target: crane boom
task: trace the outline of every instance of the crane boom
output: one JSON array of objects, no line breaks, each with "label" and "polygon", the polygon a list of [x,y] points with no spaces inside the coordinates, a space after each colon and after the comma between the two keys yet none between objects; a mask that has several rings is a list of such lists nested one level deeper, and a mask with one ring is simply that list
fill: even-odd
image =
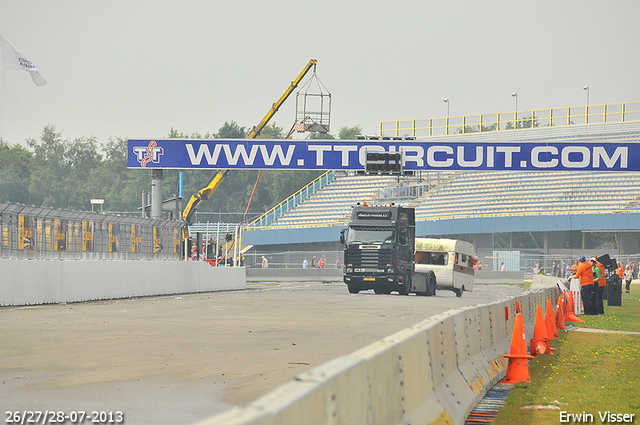
[{"label": "crane boom", "polygon": [[[211,178],[205,187],[192,196],[183,211],[182,217],[185,222],[190,223],[191,218],[200,204],[211,196],[226,177],[230,170],[217,170],[216,174]],[[311,59],[296,78],[285,91],[278,101],[274,103],[269,111],[257,126],[253,127],[246,139],[253,139],[258,137],[260,133],[290,95],[296,88],[312,67],[315,69],[317,59]]]}]

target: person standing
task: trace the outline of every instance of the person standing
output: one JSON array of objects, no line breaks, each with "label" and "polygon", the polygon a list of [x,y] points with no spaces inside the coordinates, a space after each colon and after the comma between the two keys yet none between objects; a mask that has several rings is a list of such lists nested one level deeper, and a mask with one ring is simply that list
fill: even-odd
[{"label": "person standing", "polygon": [[268,268],[269,264],[268,263],[268,259],[264,256],[262,256],[262,264],[261,262],[262,268]]},{"label": "person standing", "polygon": [[309,264],[308,259],[306,256],[303,262],[303,269],[307,269],[309,268]]},{"label": "person standing", "polygon": [[632,267],[628,266],[627,267],[624,274],[625,284],[625,293],[630,293],[630,285],[633,278],[633,276]]},{"label": "person standing", "polygon": [[594,255],[591,259],[594,277],[594,287],[596,294],[596,314],[604,314],[604,306],[603,302],[604,298],[604,292],[606,285],[605,269],[603,265],[597,259]]},{"label": "person standing", "polygon": [[311,268],[315,268],[319,267],[317,265],[316,256],[313,256],[310,266]]},{"label": "person standing", "polygon": [[319,268],[324,269],[325,267],[325,261],[323,257],[322,255],[318,263]]},{"label": "person standing", "polygon": [[594,288],[593,271],[591,263],[586,261],[586,257],[582,255],[579,260],[580,263],[575,274],[569,278],[578,278],[581,286],[580,294],[582,299],[585,314],[589,315],[593,315],[595,310],[595,306],[591,304],[592,294]]},{"label": "person standing", "polygon": [[505,262],[501,262],[500,271],[506,271],[506,267],[504,263]]}]

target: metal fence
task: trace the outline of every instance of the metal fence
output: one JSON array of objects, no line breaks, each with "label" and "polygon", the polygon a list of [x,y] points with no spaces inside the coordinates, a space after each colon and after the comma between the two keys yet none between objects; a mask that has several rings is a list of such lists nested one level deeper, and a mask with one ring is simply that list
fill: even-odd
[{"label": "metal fence", "polygon": [[72,211],[0,202],[0,225],[2,239],[0,245],[0,258],[31,259],[88,260],[181,260],[181,246],[183,222],[114,215],[80,211]]},{"label": "metal fence", "polygon": [[244,259],[244,264],[249,268],[260,268],[262,264],[262,255],[268,259],[268,268],[276,268],[299,269],[303,268],[303,263],[306,258],[310,267],[314,256],[317,264],[322,257],[325,263],[324,268],[336,268],[337,259],[340,259],[340,268],[342,267],[343,251],[324,250],[310,251],[295,251],[273,252],[256,252],[252,250],[243,255]]}]

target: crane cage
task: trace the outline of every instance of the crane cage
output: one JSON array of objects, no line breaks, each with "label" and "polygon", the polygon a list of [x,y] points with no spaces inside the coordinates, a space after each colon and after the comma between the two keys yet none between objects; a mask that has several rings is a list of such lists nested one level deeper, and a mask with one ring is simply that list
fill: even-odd
[{"label": "crane cage", "polygon": [[184,222],[172,220],[154,219],[79,211],[72,211],[0,202],[0,227],[1,231],[0,258],[5,259],[102,260],[182,260],[181,239]]},{"label": "crane cage", "polygon": [[298,132],[314,132],[327,133],[330,129],[331,95],[317,76],[314,68],[314,74],[309,80],[296,94],[296,117],[295,130]]}]

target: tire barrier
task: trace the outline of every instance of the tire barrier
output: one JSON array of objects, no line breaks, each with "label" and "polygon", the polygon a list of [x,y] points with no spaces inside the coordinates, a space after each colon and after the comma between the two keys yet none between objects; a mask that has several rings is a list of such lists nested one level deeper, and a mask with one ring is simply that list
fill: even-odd
[{"label": "tire barrier", "polygon": [[236,407],[198,423],[198,425],[282,425],[331,424],[414,424],[450,423],[461,424],[487,392],[506,375],[508,360],[501,356],[509,352],[516,313],[516,301],[520,303],[526,336],[532,337],[536,305],[544,305],[543,300],[549,299],[557,303],[558,293],[557,288],[548,288],[492,303],[452,310],[432,317],[350,354],[336,359],[301,374],[244,407]]}]

